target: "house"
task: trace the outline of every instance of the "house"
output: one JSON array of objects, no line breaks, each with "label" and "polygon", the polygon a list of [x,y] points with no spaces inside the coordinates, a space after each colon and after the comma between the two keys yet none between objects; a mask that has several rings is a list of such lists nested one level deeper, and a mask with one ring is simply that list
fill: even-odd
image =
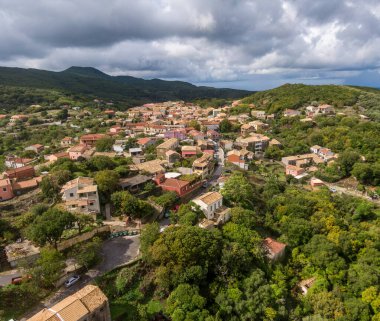
[{"label": "house", "polygon": [[222,210],[227,208],[223,207],[223,196],[218,192],[208,192],[192,200],[196,205],[198,205],[205,215],[207,220],[214,220],[218,223],[224,223],[228,221],[230,217],[230,211],[226,211],[222,217],[219,217],[218,213],[222,213],[221,209]]},{"label": "house", "polygon": [[35,171],[33,166],[27,165],[27,166],[16,168],[9,169],[4,172],[3,174],[4,178],[13,179],[26,179],[31,178],[35,175]]},{"label": "house", "polygon": [[325,148],[321,148],[318,153],[319,156],[326,162],[331,160],[336,159],[336,157],[335,153],[330,150],[331,149]]},{"label": "house", "polygon": [[126,140],[116,140],[112,147],[114,152],[119,153],[123,153],[125,149],[125,146],[127,142]]},{"label": "house", "polygon": [[317,178],[312,178],[310,181],[310,183],[311,187],[315,188],[316,187],[324,186],[325,185],[323,181]]},{"label": "house", "polygon": [[85,152],[88,150],[88,146],[86,145],[80,144],[75,146],[74,146],[68,149],[69,157],[72,160],[78,160],[78,158],[83,157],[84,157]]},{"label": "house", "polygon": [[254,125],[253,127],[251,124],[243,124],[241,127],[241,135],[245,137],[249,135],[251,133],[255,131]]},{"label": "house", "polygon": [[192,130],[188,132],[188,136],[195,140],[195,141],[200,139],[204,139],[205,137],[204,133],[201,132],[197,130]]},{"label": "house", "polygon": [[308,291],[312,286],[315,283],[316,279],[317,278],[313,277],[305,280],[302,280],[298,285],[298,286],[301,290],[303,295],[306,295]]},{"label": "house", "polygon": [[104,113],[106,115],[110,118],[111,118],[115,115],[115,111],[113,110],[107,109],[109,110],[105,110]]},{"label": "house", "polygon": [[119,125],[114,125],[116,126],[112,126],[109,130],[109,133],[113,135],[121,133],[123,130],[121,126]]},{"label": "house", "polygon": [[11,116],[10,123],[16,123],[18,121],[25,122],[27,121],[29,117],[25,115],[19,114],[17,115],[15,115]]},{"label": "house", "polygon": [[270,126],[269,125],[260,121],[256,120],[254,121],[252,121],[248,123],[251,127],[252,125],[254,129],[254,131],[258,132],[266,129]]},{"label": "house", "polygon": [[310,147],[310,151],[315,154],[318,154],[320,149],[322,148],[321,146],[317,145],[312,145],[314,146]]},{"label": "house", "polygon": [[40,183],[42,179],[42,177],[35,177],[37,178],[33,178],[26,180],[18,181],[20,180],[14,180],[12,183],[12,188],[15,195],[20,195],[27,192],[37,188]]},{"label": "house", "polygon": [[138,174],[138,175],[131,177],[127,178],[123,178],[119,180],[119,184],[123,190],[127,190],[132,193],[137,191],[142,187],[148,182],[152,180],[150,176]]},{"label": "house", "polygon": [[214,141],[218,141],[220,137],[220,135],[217,131],[213,130],[209,130],[206,132],[206,136]]},{"label": "house", "polygon": [[283,114],[284,117],[293,117],[301,115],[300,111],[292,109],[286,109]]},{"label": "house", "polygon": [[228,152],[227,155],[227,162],[231,163],[237,166],[242,169],[247,170],[248,170],[249,162],[253,160],[254,156],[253,152],[251,152],[245,149],[241,149],[243,150],[233,150]]},{"label": "house", "polygon": [[287,165],[285,170],[286,174],[286,175],[290,175],[297,178],[298,177],[301,175],[303,175],[305,173],[305,169],[297,166],[291,165]]},{"label": "house", "polygon": [[192,165],[193,172],[199,175],[203,178],[211,174],[214,168],[214,166],[213,155],[212,155],[208,153],[204,153],[201,157],[195,160],[194,161]]},{"label": "house", "polygon": [[202,183],[201,181],[193,182],[186,181],[174,178],[166,178],[164,174],[158,174],[154,179],[154,180],[158,186],[160,186],[163,190],[168,191],[172,191],[176,193],[179,197],[183,197],[201,187]]},{"label": "house", "polygon": [[181,154],[183,158],[189,158],[195,156],[201,152],[200,148],[197,146],[182,146],[181,149]]},{"label": "house", "polygon": [[335,111],[333,107],[333,106],[327,104],[323,104],[323,105],[318,106],[318,113],[325,115],[330,115],[335,113]]},{"label": "house", "polygon": [[64,137],[61,141],[60,143],[62,147],[68,147],[72,145],[74,141],[72,137],[66,136],[68,137]]},{"label": "house", "polygon": [[220,142],[220,146],[225,150],[223,151],[228,151],[233,149],[233,141],[231,140],[221,140]]},{"label": "house", "polygon": [[308,167],[314,164],[316,165],[324,163],[323,159],[317,155],[313,153],[309,153],[311,154],[304,154],[300,155],[283,157],[281,161],[285,166],[288,165],[292,165],[304,168]]},{"label": "house", "polygon": [[30,164],[34,161],[33,159],[16,157],[12,156],[8,156],[5,160],[5,166],[9,168],[18,168],[23,167]]},{"label": "house", "polygon": [[87,134],[80,137],[80,144],[89,147],[94,147],[97,141],[106,137],[108,136],[104,134]]},{"label": "house", "polygon": [[98,186],[94,184],[94,179],[86,177],[79,177],[66,183],[61,189],[62,199],[65,203],[67,210],[73,211],[77,211],[82,213],[91,214],[100,213],[100,206],[98,190]]},{"label": "house", "polygon": [[177,152],[172,150],[170,150],[165,153],[166,160],[169,164],[173,164],[181,159],[181,155]]},{"label": "house", "polygon": [[69,160],[70,156],[68,152],[62,152],[53,154],[49,155],[46,155],[44,158],[50,162],[54,162],[58,160],[58,159],[67,158],[68,158]]},{"label": "house", "polygon": [[202,121],[202,125],[207,131],[210,130],[219,130],[219,127],[220,125],[218,121],[204,121],[203,123]]},{"label": "house", "polygon": [[14,196],[12,186],[12,184],[9,178],[4,178],[6,179],[0,179],[0,201],[5,201],[13,198]]},{"label": "house", "polygon": [[40,144],[34,144],[32,145],[31,145],[25,148],[26,151],[32,151],[36,153],[37,154],[38,154],[44,150],[44,146]]},{"label": "house", "polygon": [[129,153],[131,156],[132,157],[140,156],[143,155],[143,152],[141,148],[129,148]]},{"label": "house", "polygon": [[99,287],[90,284],[62,300],[50,308],[45,308],[33,316],[25,321],[111,321],[111,317],[108,299],[100,289]]},{"label": "house", "polygon": [[263,245],[267,257],[272,261],[278,261],[282,259],[285,255],[286,244],[277,241],[269,237],[264,240]]},{"label": "house", "polygon": [[259,154],[265,151],[269,144],[270,138],[266,136],[259,134],[251,134],[250,136],[246,137],[238,137],[235,144],[240,147],[246,149],[255,153],[255,154]]},{"label": "house", "polygon": [[179,145],[179,140],[176,138],[172,138],[170,139],[169,139],[164,142],[156,147],[157,157],[165,158],[166,156],[166,152],[170,150],[175,150]]},{"label": "house", "polygon": [[154,160],[140,163],[133,165],[130,166],[130,169],[133,170],[145,172],[152,174],[163,173],[165,172],[165,167],[163,166],[167,164],[168,163],[164,160],[156,159]]},{"label": "house", "polygon": [[141,138],[137,140],[137,144],[140,148],[145,149],[149,146],[154,145],[155,143],[155,139],[148,137],[144,137],[146,138]]},{"label": "house", "polygon": [[266,118],[266,112],[264,111],[258,110],[255,110],[251,111],[252,118],[253,117],[259,119],[261,119],[265,120]]},{"label": "house", "polygon": [[276,146],[280,148],[281,146],[282,148],[282,144],[277,140],[273,138],[273,140],[272,138],[269,142],[269,146]]},{"label": "house", "polygon": [[168,138],[176,138],[180,140],[182,140],[186,139],[187,135],[186,134],[186,130],[184,129],[178,129],[174,130],[168,131],[164,133],[164,137],[167,139]]}]

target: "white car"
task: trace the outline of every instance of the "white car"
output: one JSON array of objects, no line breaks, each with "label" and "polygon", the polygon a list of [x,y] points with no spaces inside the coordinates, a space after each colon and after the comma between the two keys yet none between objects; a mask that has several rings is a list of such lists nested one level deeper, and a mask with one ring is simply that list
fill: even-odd
[{"label": "white car", "polygon": [[65,283],[65,285],[67,288],[71,286],[77,282],[80,278],[80,276],[78,275],[74,275],[68,279]]}]

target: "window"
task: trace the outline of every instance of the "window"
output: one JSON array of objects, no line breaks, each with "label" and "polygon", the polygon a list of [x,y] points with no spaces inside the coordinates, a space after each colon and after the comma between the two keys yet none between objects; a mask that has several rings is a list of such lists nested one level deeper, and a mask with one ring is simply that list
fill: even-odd
[{"label": "window", "polygon": [[3,192],[6,192],[7,190],[7,188],[3,188]]},{"label": "window", "polygon": [[73,197],[74,195],[74,193],[70,193],[70,197]]}]

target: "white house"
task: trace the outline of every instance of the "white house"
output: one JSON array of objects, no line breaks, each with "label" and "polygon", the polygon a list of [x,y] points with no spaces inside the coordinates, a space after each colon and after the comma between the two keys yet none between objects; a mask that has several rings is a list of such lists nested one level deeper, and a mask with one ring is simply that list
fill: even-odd
[{"label": "white house", "polygon": [[204,213],[206,217],[210,220],[214,219],[214,215],[217,210],[223,206],[223,197],[220,193],[216,192],[209,192],[204,194],[193,200],[194,203],[200,206],[201,209]]},{"label": "white house", "polygon": [[98,190],[98,186],[94,184],[94,180],[92,178],[84,177],[79,177],[75,179],[68,182],[62,187],[61,191],[62,195],[62,199],[65,203],[67,210],[80,212],[90,214],[100,213],[100,206]]}]

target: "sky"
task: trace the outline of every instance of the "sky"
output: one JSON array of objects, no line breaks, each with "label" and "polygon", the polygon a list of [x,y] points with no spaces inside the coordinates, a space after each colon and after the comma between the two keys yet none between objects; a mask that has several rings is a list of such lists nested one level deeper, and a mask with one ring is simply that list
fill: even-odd
[{"label": "sky", "polygon": [[0,0],[0,65],[5,66],[42,69],[60,71],[72,66],[91,66],[113,75],[129,75],[148,79],[155,78],[187,81],[201,85],[258,90],[272,88],[285,83],[330,84],[348,84],[380,87],[380,0],[374,0],[136,0]]}]

